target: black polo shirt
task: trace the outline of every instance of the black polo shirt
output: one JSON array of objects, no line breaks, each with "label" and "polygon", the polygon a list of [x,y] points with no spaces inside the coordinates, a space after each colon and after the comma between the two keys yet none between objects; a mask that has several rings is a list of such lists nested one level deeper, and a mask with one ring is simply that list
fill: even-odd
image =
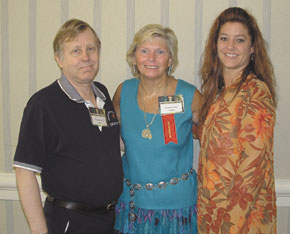
[{"label": "black polo shirt", "polygon": [[116,199],[120,196],[122,189],[122,182],[123,176],[120,152],[119,131],[119,124],[110,98],[107,90],[105,86],[97,82],[92,83],[92,88],[97,98],[97,102],[103,104],[106,111],[108,122],[108,127],[102,127],[101,129],[97,126],[92,125],[86,102],[82,98],[66,78],[62,74],[62,77],[47,87],[34,94],[30,99],[25,108],[21,125],[18,143],[14,159],[14,166],[23,168],[41,173],[42,188],[45,192],[59,199],[73,201],[95,206],[107,204]]}]

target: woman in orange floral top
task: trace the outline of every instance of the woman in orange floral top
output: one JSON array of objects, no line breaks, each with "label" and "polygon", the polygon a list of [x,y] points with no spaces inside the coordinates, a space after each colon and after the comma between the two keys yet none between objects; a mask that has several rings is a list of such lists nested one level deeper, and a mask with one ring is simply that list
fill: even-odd
[{"label": "woman in orange floral top", "polygon": [[255,19],[247,12],[241,8],[233,7],[222,12],[215,21],[210,31],[205,49],[200,73],[202,80],[203,101],[200,117],[199,135],[201,147],[200,151],[198,175],[198,233],[204,233],[276,233],[276,201],[273,165],[273,132],[275,121],[276,98],[275,93],[275,83],[272,65],[266,51],[264,41]]}]

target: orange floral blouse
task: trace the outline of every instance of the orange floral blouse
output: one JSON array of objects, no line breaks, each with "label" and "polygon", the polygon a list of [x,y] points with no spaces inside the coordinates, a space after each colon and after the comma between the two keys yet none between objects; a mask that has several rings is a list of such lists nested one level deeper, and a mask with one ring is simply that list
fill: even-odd
[{"label": "orange floral blouse", "polygon": [[236,86],[232,86],[224,90],[211,107],[205,122],[199,129],[199,134],[201,146],[199,158],[198,179],[198,233],[204,233],[246,234],[267,233],[276,233],[276,200],[274,178],[273,151],[273,133],[275,121],[275,110],[270,92],[264,82],[259,80],[253,75],[249,75],[235,97]]}]

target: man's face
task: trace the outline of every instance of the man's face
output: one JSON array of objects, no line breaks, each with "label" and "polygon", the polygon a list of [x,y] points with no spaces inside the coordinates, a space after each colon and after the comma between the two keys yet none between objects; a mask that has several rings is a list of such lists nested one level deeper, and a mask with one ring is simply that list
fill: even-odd
[{"label": "man's face", "polygon": [[62,46],[62,50],[59,56],[56,56],[55,58],[59,66],[67,79],[68,79],[74,84],[81,84],[88,83],[92,82],[97,74],[99,67],[99,53],[97,44],[95,36],[89,28],[79,34],[76,38],[71,41],[65,41]]}]

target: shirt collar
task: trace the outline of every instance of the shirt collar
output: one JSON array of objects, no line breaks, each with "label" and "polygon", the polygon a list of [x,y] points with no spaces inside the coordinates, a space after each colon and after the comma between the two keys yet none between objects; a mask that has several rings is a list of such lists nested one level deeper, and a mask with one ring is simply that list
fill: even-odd
[{"label": "shirt collar", "polygon": [[[60,87],[67,96],[72,100],[78,103],[85,103],[85,101],[80,95],[70,82],[64,75],[63,73],[62,73],[60,78],[57,80]],[[95,95],[104,101],[106,100],[106,98],[102,91],[98,89],[94,83],[93,81],[91,85],[93,91]]]}]

